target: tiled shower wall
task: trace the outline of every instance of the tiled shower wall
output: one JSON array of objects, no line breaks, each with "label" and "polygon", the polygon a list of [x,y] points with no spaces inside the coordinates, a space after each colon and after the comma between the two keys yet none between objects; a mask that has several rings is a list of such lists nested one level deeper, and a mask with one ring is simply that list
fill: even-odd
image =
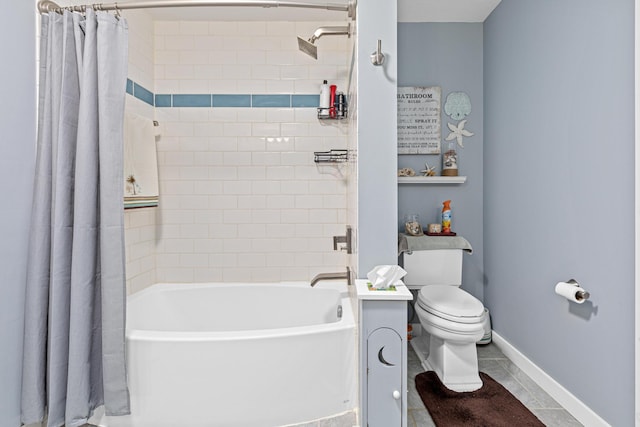
[{"label": "tiled shower wall", "polygon": [[[127,209],[124,213],[127,293],[131,293],[144,288],[156,282],[155,266],[156,224],[156,208],[143,208],[139,209]],[[129,52],[128,77],[146,87],[153,87],[154,82],[153,69],[154,65],[153,44],[153,22],[147,11],[128,11],[124,14],[129,26]],[[125,112],[139,115],[153,119],[155,114],[154,107],[132,96],[126,95]]]},{"label": "tiled shower wall", "polygon": [[[180,282],[203,281],[254,281],[309,280],[315,273],[345,270],[344,254],[333,251],[332,236],[344,234],[346,219],[345,179],[334,166],[315,167],[312,152],[346,147],[346,124],[318,122],[316,108],[173,107],[156,109],[156,117],[161,122],[163,134],[159,143],[160,185],[161,194],[156,276],[158,281]],[[322,80],[326,79],[345,90],[348,58],[346,37],[327,37],[320,42],[318,63],[298,51],[296,35],[311,36],[318,23],[258,22],[157,22],[155,26],[156,94],[317,94]]]},{"label": "tiled shower wall", "polygon": [[[315,108],[259,107],[156,107],[156,119],[161,122],[162,135],[158,143],[160,186],[160,206],[157,213],[156,250],[156,280],[160,282],[308,280],[318,272],[344,271],[346,263],[345,254],[332,249],[332,236],[344,234],[346,222],[346,183],[342,166],[314,164],[313,152],[346,147],[348,125],[342,122],[317,120]],[[345,93],[350,55],[346,36],[323,37],[319,42],[319,60],[315,61],[298,51],[296,36],[309,37],[319,25],[343,25],[347,23],[235,22],[155,22],[155,85],[152,90],[157,94],[195,94],[268,95],[317,94],[322,80],[327,79]]]}]

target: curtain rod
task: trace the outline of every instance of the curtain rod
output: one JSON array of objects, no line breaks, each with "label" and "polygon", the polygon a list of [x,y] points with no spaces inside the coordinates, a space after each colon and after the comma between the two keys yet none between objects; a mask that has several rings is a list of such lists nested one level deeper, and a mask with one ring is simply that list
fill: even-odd
[{"label": "curtain rod", "polygon": [[355,0],[351,0],[346,4],[325,3],[325,4],[300,1],[260,0],[243,0],[227,1],[205,0],[178,0],[136,1],[120,3],[100,3],[96,4],[62,7],[51,0],[40,0],[38,3],[38,10],[42,15],[51,12],[59,12],[66,10],[82,12],[89,7],[101,11],[156,8],[183,7],[215,7],[219,6],[236,7],[251,7],[274,8],[283,7],[317,9],[348,12],[348,16],[352,19],[355,15]]}]

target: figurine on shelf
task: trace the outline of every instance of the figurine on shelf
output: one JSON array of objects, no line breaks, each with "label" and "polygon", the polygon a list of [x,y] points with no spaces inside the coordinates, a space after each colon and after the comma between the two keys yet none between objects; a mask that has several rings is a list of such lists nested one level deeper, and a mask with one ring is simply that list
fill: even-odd
[{"label": "figurine on shelf", "polygon": [[398,170],[398,176],[401,177],[411,177],[416,175],[415,171],[411,168],[402,168]]},{"label": "figurine on shelf", "polygon": [[435,167],[430,167],[425,161],[425,169],[420,172],[424,174],[422,175],[426,177],[436,176]]}]

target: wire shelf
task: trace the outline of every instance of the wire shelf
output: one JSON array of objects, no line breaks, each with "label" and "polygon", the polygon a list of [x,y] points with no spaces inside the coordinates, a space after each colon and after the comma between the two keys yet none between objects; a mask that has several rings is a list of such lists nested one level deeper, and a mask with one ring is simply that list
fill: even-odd
[{"label": "wire shelf", "polygon": [[344,149],[331,149],[330,151],[320,152],[314,152],[314,163],[342,163],[348,161],[348,150]]}]

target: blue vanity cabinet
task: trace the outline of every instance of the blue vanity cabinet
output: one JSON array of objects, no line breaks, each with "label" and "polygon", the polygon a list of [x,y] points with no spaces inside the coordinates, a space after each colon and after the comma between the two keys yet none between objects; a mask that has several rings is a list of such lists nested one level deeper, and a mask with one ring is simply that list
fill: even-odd
[{"label": "blue vanity cabinet", "polygon": [[358,311],[360,336],[359,340],[360,366],[360,425],[371,427],[407,427],[407,301],[413,299],[410,291],[400,282],[396,287],[396,291],[369,291],[366,285],[367,280],[357,280],[356,285],[359,302]]}]

